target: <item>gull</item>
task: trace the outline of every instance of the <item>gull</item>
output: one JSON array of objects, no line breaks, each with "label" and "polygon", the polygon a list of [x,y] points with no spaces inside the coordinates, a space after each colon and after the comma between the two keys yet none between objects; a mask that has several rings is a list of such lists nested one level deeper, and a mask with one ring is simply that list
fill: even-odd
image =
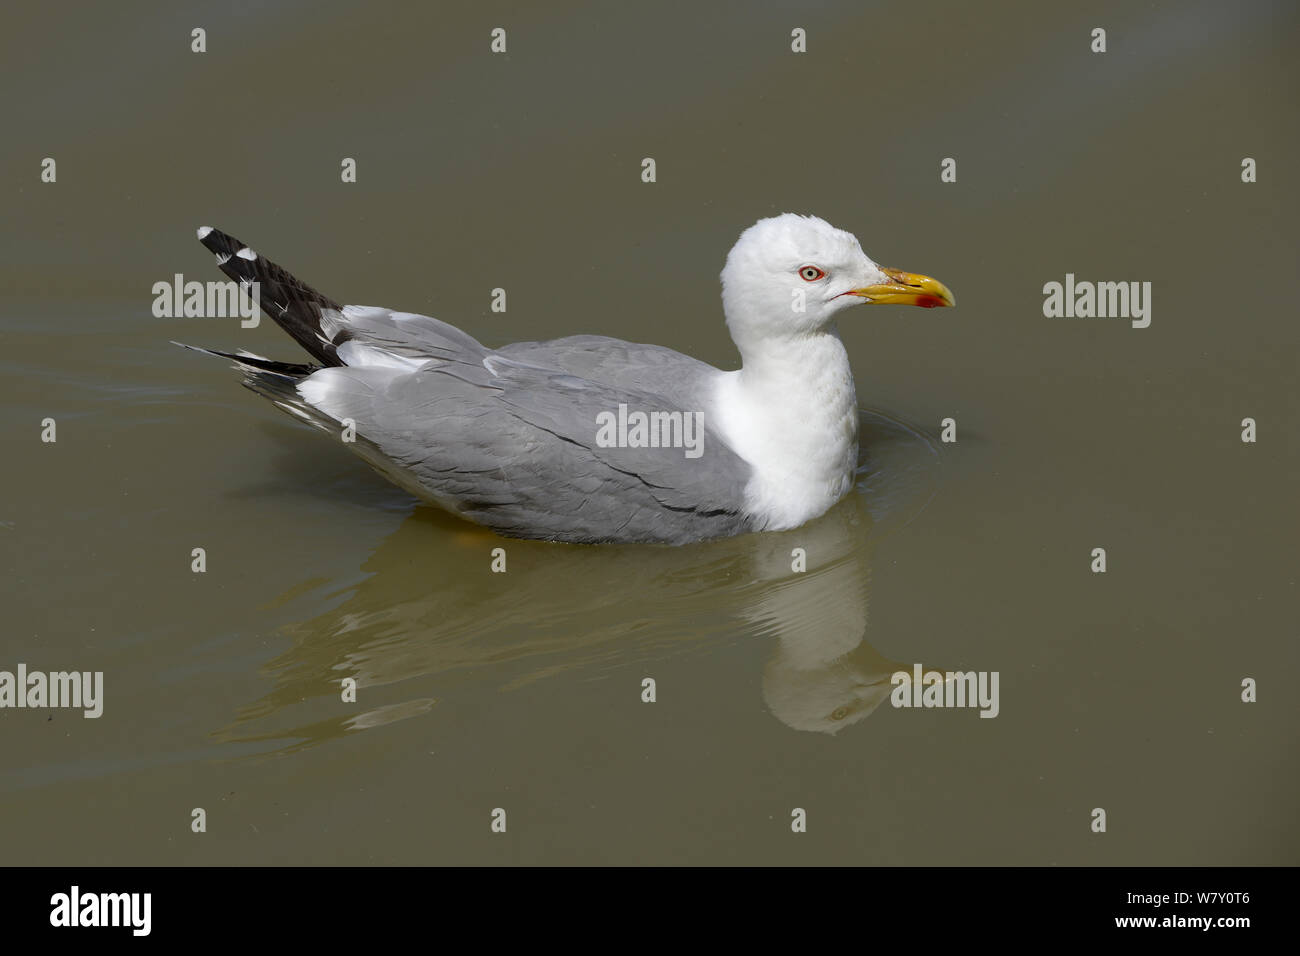
[{"label": "gull", "polygon": [[463,330],[431,317],[379,307],[338,304],[227,234],[204,225],[197,236],[230,279],[256,284],[263,311],[307,351],[313,363],[281,362],[248,352],[182,346],[234,361],[244,385],[300,420],[343,439],[347,447],[407,492],[505,536],[577,543],[639,542],[677,545],[740,534],[796,528],[824,513],[852,489],[858,457],[858,407],[853,374],[835,322],[841,310],[862,303],[952,306],[954,296],[936,279],[878,265],[864,253],[856,237],[816,217],[786,214],[760,220],[741,234],[721,270],[723,314],[741,359],[740,369],[725,371],[665,347],[588,334],[488,348]]}]

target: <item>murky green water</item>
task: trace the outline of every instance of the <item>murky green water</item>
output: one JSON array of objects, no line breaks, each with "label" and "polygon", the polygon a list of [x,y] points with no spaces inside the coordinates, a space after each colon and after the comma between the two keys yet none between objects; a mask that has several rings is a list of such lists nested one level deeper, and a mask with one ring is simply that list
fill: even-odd
[{"label": "murky green water", "polygon": [[[1035,4],[752,4],[624,9],[587,4],[422,10],[329,3],[217,14],[198,4],[13,11],[0,44],[6,124],[1,260],[4,605],[0,667],[104,672],[104,713],[0,709],[0,860],[10,863],[924,863],[1195,864],[1300,862],[1296,610],[1296,359],[1296,10],[1288,4],[1117,4],[1067,10]],[[869,436],[857,492],[807,528],[688,547],[575,547],[503,540],[414,502],[340,448],[244,391],[223,364],[175,349],[170,339],[298,359],[297,347],[269,323],[153,317],[153,282],[221,277],[192,233],[203,222],[228,230],[337,299],[427,311],[493,344],[587,331],[661,343],[732,368],[716,277],[734,237],[759,216],[811,212],[855,233],[876,260],[938,276],[957,293],[958,309],[856,308],[842,322]],[[1000,673],[1000,713],[891,707],[889,674],[914,665]],[[1044,318],[1042,287],[1066,277],[1152,282],[1152,321]],[[494,26],[508,29],[508,53],[487,51]],[[193,27],[207,27],[207,53],[189,52]],[[789,52],[793,27],[807,29],[808,53]],[[1108,52],[1088,51],[1095,26],[1107,28]],[[357,159],[357,183],[340,183],[342,158]],[[1241,182],[1242,157],[1258,161],[1258,183]],[[957,182],[939,182],[942,158],[957,159]],[[508,289],[508,312],[489,311],[495,287]],[[339,700],[343,677],[358,681],[357,703]],[[40,182],[42,158],[57,159],[57,182]],[[645,156],[656,158],[657,183],[639,181]],[[1242,703],[1242,679],[1258,681],[1258,702]],[[507,811],[507,833],[490,832],[493,808]],[[507,548],[507,573],[490,571],[495,547]],[[807,833],[791,833],[792,809],[807,811]],[[40,441],[42,419],[57,421],[57,443]],[[1244,417],[1257,420],[1258,441],[1240,441]],[[191,832],[192,809],[207,811],[207,833]],[[956,420],[957,442],[940,441],[942,419]]]}]

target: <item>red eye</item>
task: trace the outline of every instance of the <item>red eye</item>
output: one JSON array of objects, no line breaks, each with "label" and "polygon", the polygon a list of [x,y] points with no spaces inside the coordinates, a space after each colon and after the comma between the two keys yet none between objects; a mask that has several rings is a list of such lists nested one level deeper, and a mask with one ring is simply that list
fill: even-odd
[{"label": "red eye", "polygon": [[817,281],[825,277],[826,273],[817,267],[812,265],[804,265],[799,271],[800,276],[806,281],[812,282]]}]

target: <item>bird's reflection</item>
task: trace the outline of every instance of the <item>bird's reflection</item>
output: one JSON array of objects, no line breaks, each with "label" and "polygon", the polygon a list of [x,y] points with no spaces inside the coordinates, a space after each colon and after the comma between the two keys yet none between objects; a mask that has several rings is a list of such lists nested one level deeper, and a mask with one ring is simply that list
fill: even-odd
[{"label": "bird's reflection", "polygon": [[[772,715],[792,729],[833,733],[864,718],[889,696],[891,673],[912,666],[884,658],[866,640],[872,550],[882,537],[908,523],[934,495],[940,470],[936,443],[880,413],[863,411],[858,488],[819,520],[792,531],[754,534],[684,547],[633,545],[580,546],[503,539],[430,508],[418,507],[362,565],[368,577],[341,595],[333,608],[288,629],[294,645],[267,665],[274,688],[217,735],[226,740],[280,742],[287,751],[428,712],[445,695],[470,679],[504,690],[579,670],[593,676],[636,661],[652,662],[739,636],[775,642],[763,672],[761,694]],[[378,708],[339,704],[341,678],[355,678],[359,701],[386,700]],[[490,571],[492,549],[506,549],[506,573]]]}]

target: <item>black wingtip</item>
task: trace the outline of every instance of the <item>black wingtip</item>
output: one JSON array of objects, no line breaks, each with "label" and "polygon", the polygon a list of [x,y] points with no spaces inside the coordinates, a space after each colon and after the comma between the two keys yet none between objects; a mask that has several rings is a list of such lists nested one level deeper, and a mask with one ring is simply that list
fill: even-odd
[{"label": "black wingtip", "polygon": [[299,380],[318,370],[319,366],[297,363],[289,363],[270,359],[243,351],[230,352],[194,346],[172,340],[171,343],[185,349],[207,355],[229,360],[235,363],[238,368],[245,371],[253,369],[287,377],[295,380]]},{"label": "black wingtip", "polygon": [[197,237],[202,245],[223,260],[237,255],[250,262],[256,258],[256,254],[244,243],[232,236],[222,231],[209,226],[200,226],[196,232]]},{"label": "black wingtip", "polygon": [[307,285],[236,238],[210,226],[202,226],[197,229],[197,236],[201,244],[215,255],[218,266],[227,277],[242,284],[256,282],[259,288],[262,311],[293,337],[313,358],[325,365],[341,365],[335,346],[321,330],[321,312],[325,309],[341,312],[342,306]]}]

